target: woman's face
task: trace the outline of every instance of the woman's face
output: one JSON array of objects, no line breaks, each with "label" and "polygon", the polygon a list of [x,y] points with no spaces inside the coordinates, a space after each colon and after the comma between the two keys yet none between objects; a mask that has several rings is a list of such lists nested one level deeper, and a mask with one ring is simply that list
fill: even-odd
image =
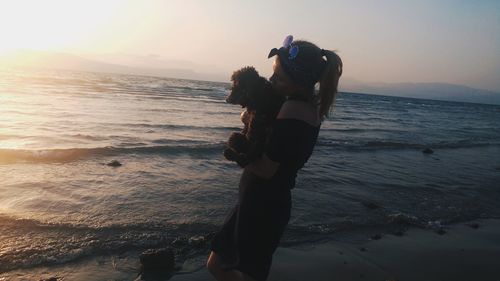
[{"label": "woman's face", "polygon": [[282,68],[279,61],[278,57],[276,57],[273,64],[273,73],[272,75],[269,79],[272,84],[274,89],[280,94],[285,96],[289,96],[293,94],[297,90],[297,86],[295,84],[285,72]]}]

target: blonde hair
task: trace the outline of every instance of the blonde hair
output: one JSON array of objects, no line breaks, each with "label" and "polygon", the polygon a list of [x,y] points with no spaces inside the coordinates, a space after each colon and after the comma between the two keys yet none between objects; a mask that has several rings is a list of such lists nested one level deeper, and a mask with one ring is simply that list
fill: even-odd
[{"label": "blonde hair", "polygon": [[[339,79],[342,74],[343,63],[340,57],[333,51],[321,49],[311,42],[303,40],[296,40],[291,44],[299,47],[298,55],[294,60],[294,64],[307,72],[312,73],[317,76],[316,81],[313,80],[309,82],[319,82],[319,91],[317,96],[313,97],[319,108],[319,115],[322,121],[323,120],[328,117],[331,112],[337,96]],[[326,57],[326,60],[322,57]]]},{"label": "blonde hair", "polygon": [[319,114],[322,120],[325,118],[329,117],[330,112],[333,108],[338,92],[338,87],[339,79],[342,74],[343,68],[343,64],[341,58],[333,51],[327,50],[323,50],[324,55],[327,59],[327,64],[320,78],[319,83],[319,92],[318,96]]}]

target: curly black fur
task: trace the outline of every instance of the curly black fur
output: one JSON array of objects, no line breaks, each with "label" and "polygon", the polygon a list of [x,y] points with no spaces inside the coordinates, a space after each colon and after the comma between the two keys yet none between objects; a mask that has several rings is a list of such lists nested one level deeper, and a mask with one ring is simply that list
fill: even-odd
[{"label": "curly black fur", "polygon": [[270,82],[259,75],[255,68],[251,67],[245,67],[234,72],[231,78],[233,84],[229,95],[225,101],[231,104],[237,104],[246,109],[246,113],[242,113],[242,119],[244,126],[241,132],[233,132],[229,138],[227,147],[224,152],[224,156],[229,160],[237,162],[242,167],[244,167],[261,156],[264,150],[269,132],[272,122],[276,117],[286,98],[275,93]]}]

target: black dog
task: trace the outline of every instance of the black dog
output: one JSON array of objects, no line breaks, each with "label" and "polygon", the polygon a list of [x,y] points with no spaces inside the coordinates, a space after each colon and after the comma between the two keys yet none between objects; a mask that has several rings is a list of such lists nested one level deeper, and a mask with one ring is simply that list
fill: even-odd
[{"label": "black dog", "polygon": [[270,82],[260,76],[256,70],[252,67],[245,67],[234,72],[231,78],[233,84],[229,95],[226,100],[227,103],[240,105],[247,110],[241,113],[241,117],[244,127],[241,132],[233,132],[229,138],[227,147],[224,152],[226,159],[237,162],[239,166],[244,167],[253,161],[261,157],[265,147],[271,126],[286,98],[275,93]]}]

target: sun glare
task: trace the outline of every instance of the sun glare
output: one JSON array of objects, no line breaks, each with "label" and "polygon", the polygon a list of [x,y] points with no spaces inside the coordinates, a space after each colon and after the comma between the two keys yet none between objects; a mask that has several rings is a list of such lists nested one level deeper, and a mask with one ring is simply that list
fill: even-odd
[{"label": "sun glare", "polygon": [[0,54],[17,49],[50,50],[58,50],[83,47],[93,38],[97,36],[99,31],[107,22],[111,22],[119,7],[120,1],[96,1],[92,0],[80,1],[69,1],[49,0],[45,1],[30,0],[18,1],[0,1],[0,31],[1,37]]}]

